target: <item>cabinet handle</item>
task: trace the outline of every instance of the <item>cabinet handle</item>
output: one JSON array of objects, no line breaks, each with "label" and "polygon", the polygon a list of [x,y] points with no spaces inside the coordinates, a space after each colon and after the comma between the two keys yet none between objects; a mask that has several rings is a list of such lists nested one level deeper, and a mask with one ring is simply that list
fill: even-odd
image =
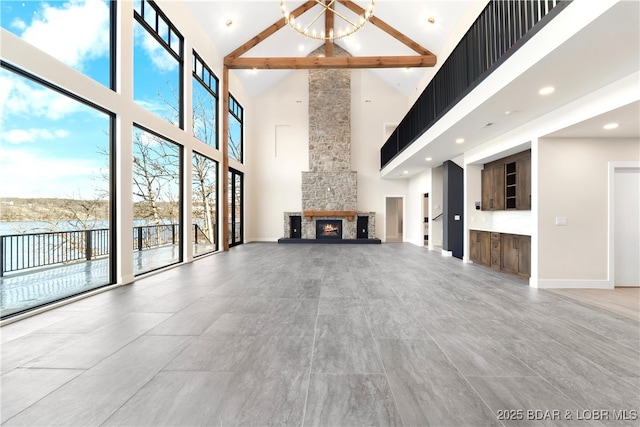
[{"label": "cabinet handle", "polygon": [[519,249],[518,246],[518,240],[519,239],[515,238],[513,240],[513,249]]}]

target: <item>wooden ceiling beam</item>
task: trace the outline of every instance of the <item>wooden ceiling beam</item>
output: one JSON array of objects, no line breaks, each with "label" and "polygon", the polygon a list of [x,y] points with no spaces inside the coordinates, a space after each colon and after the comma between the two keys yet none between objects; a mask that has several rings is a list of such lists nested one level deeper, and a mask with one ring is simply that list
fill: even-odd
[{"label": "wooden ceiling beam", "polygon": [[255,57],[237,58],[225,58],[224,65],[230,69],[328,69],[349,68],[353,69],[360,68],[393,68],[416,67],[433,67],[436,63],[436,59],[435,55],[426,55],[422,56],[382,56],[360,57],[307,57],[303,58],[275,57],[259,58]]},{"label": "wooden ceiling beam", "polygon": [[[436,56],[427,49],[423,47],[394,28],[374,15],[370,18],[370,22],[394,38],[418,53],[423,56]],[[340,3],[358,15],[362,15],[367,11],[350,0],[336,0]]]},{"label": "wooden ceiling beam", "polygon": [[[329,8],[325,11],[325,35],[329,35],[334,28],[334,16],[333,9]],[[325,42],[325,54],[328,58],[333,56],[333,41],[328,39]],[[330,4],[335,0],[326,0],[326,4]]]},{"label": "wooden ceiling beam", "polygon": [[[254,37],[226,56],[229,57],[239,57],[263,41],[282,28],[287,24],[284,17],[271,25]],[[290,12],[293,16],[297,17],[313,7],[317,4],[314,0],[307,1],[297,8]]]}]

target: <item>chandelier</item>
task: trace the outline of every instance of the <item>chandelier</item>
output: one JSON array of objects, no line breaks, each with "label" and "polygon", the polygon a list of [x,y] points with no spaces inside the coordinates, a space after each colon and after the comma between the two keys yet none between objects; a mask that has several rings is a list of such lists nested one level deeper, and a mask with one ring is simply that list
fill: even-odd
[{"label": "chandelier", "polygon": [[[299,33],[307,37],[319,40],[328,40],[332,41],[338,39],[351,35],[363,27],[365,23],[369,21],[372,16],[375,5],[375,0],[370,0],[366,9],[362,9],[362,14],[352,13],[353,17],[344,14],[337,11],[335,7],[336,0],[315,0],[316,3],[321,6],[320,12],[312,19],[308,22],[304,23],[300,19],[304,12],[299,16],[295,16],[289,10],[285,0],[280,0],[280,6],[282,15],[286,23]],[[326,23],[327,13],[338,17],[343,21],[342,26],[339,26],[337,31],[330,27],[326,32],[324,26],[319,30],[313,26],[324,14]]]}]

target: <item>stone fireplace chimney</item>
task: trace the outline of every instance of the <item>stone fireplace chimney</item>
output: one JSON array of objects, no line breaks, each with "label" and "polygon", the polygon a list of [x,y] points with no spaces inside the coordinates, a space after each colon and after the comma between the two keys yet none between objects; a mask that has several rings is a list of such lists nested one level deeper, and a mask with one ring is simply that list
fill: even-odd
[{"label": "stone fireplace chimney", "polygon": [[[308,76],[309,88],[309,171],[303,171],[301,179],[302,207],[303,211],[357,211],[357,172],[351,170],[351,69],[311,69]],[[332,219],[332,217],[304,218],[301,225],[301,234],[303,239],[316,239],[316,220]],[[340,218],[342,222],[342,239],[355,239],[358,233],[355,218]],[[368,236],[374,236],[374,213],[364,213],[368,218],[367,232]],[[291,227],[289,218],[301,213],[285,212],[285,236],[289,235]],[[350,54],[338,46],[334,44],[334,56],[350,56]],[[324,45],[310,54],[310,57],[324,55]]]},{"label": "stone fireplace chimney", "polygon": [[[318,69],[309,71],[309,172],[302,172],[302,211],[315,210],[355,211],[357,207],[357,173],[351,170],[351,76],[350,69]],[[334,56],[350,56],[347,52],[335,44]],[[313,52],[310,56],[324,55],[324,47]],[[311,223],[308,228],[309,234],[315,234],[315,227]],[[350,232],[344,238],[356,238]],[[306,228],[303,223],[303,236]]]}]

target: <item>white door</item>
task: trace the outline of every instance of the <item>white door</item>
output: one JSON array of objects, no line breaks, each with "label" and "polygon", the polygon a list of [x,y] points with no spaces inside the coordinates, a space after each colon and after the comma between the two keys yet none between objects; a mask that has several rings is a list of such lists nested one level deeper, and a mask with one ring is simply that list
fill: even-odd
[{"label": "white door", "polygon": [[640,268],[639,264],[640,256],[640,168],[616,168],[614,175],[614,254],[614,286],[640,286]]}]

